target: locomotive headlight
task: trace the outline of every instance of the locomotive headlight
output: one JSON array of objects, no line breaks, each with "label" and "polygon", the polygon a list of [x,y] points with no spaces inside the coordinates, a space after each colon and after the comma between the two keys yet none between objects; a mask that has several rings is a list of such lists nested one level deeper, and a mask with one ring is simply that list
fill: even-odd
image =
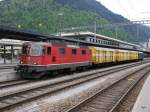
[{"label": "locomotive headlight", "polygon": [[39,64],[35,62],[32,64],[37,65]]}]

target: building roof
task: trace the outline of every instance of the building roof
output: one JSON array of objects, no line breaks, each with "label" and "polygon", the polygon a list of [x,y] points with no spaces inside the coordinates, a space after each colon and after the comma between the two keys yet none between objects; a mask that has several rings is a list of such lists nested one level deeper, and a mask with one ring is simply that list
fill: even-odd
[{"label": "building roof", "polygon": [[74,32],[70,33],[62,33],[61,36],[65,37],[78,36],[94,36],[92,37],[96,36],[96,38],[107,39],[105,40],[110,40],[124,44],[125,44],[133,46],[140,47],[139,45],[133,44],[128,42],[122,41],[118,39],[116,39],[106,36],[98,34],[96,34],[92,32]]},{"label": "building roof", "polygon": [[28,41],[39,41],[43,39],[44,37],[45,39],[45,36],[36,32],[29,31],[15,28],[13,27],[11,27],[0,25],[0,39],[4,38],[11,39],[21,40]]},{"label": "building roof", "polygon": [[6,39],[0,39],[0,45],[11,45],[20,46],[25,42],[23,41],[18,40]]}]

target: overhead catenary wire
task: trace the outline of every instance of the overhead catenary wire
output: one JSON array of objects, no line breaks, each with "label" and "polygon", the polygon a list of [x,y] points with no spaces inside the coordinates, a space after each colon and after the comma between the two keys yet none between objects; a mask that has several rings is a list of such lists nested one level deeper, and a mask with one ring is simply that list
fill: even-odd
[{"label": "overhead catenary wire", "polygon": [[129,4],[130,9],[136,11],[136,10],[133,4],[132,0],[127,0],[127,1]]},{"label": "overhead catenary wire", "polygon": [[119,0],[116,0],[120,7],[121,7],[128,17],[129,19],[130,17],[130,16],[128,12],[124,7]]},{"label": "overhead catenary wire", "polygon": [[[139,14],[138,10],[134,7],[134,4],[132,0],[127,0],[128,5],[129,3],[129,7],[131,10],[129,11],[132,11],[132,17],[137,17],[136,16],[138,12]],[[134,15],[135,16],[133,16],[133,15]],[[131,19],[131,18],[130,17],[130,19]]]},{"label": "overhead catenary wire", "polygon": [[[150,19],[145,20],[133,21],[131,21],[123,23],[115,23],[111,24],[97,25],[96,28],[110,27],[111,25],[111,27],[116,26],[126,26],[133,25],[137,25],[144,24],[142,25],[146,24],[150,24]],[[71,31],[79,29],[81,30],[94,28],[94,25],[89,25],[87,26],[81,26],[77,27],[65,28],[62,30],[67,31]]]}]

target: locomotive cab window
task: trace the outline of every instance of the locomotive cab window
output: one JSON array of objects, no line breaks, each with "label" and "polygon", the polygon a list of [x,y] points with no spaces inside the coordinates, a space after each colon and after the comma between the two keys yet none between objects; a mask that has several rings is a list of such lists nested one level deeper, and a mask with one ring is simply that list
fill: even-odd
[{"label": "locomotive cab window", "polygon": [[27,55],[29,54],[30,48],[29,46],[25,45],[24,45],[22,49],[22,54]]},{"label": "locomotive cab window", "polygon": [[59,53],[64,55],[65,53],[65,48],[59,48]]},{"label": "locomotive cab window", "polygon": [[47,54],[50,55],[51,55],[51,47],[48,47],[47,50]]},{"label": "locomotive cab window", "polygon": [[77,54],[77,50],[76,49],[72,49],[72,54],[75,55]]},{"label": "locomotive cab window", "polygon": [[43,51],[44,47],[40,45],[36,44],[32,44],[30,48],[30,55],[33,56],[42,56],[44,52]]},{"label": "locomotive cab window", "polygon": [[45,47],[42,47],[41,53],[44,57],[45,53]]}]

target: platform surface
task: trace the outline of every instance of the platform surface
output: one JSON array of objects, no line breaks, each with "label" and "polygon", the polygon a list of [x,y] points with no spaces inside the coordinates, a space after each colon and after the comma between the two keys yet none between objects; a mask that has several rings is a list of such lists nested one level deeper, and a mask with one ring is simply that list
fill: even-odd
[{"label": "platform surface", "polygon": [[134,105],[132,112],[150,112],[150,76],[149,76],[146,81],[142,88],[140,93],[135,104]]}]

